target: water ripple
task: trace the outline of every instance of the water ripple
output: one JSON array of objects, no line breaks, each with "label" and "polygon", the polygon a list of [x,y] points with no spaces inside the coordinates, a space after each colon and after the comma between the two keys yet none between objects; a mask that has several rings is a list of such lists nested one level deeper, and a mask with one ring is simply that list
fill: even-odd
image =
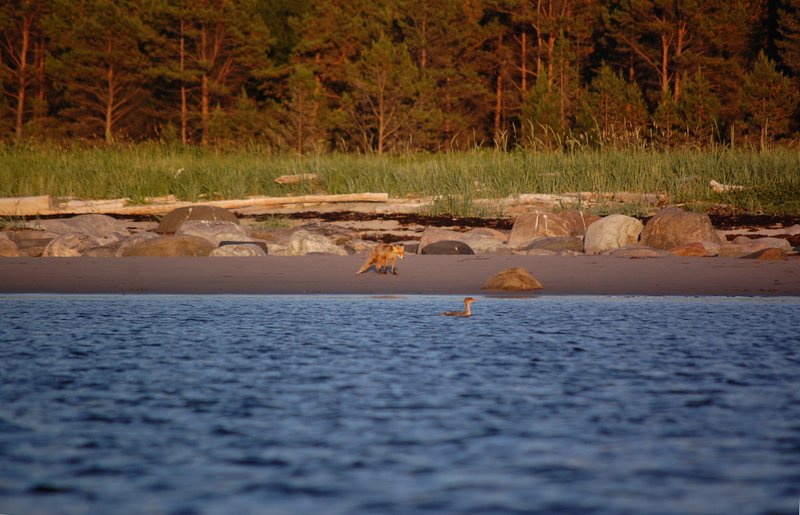
[{"label": "water ripple", "polygon": [[787,513],[796,508],[800,471],[800,348],[794,325],[799,299],[586,297],[517,299],[482,298],[471,319],[445,319],[435,314],[459,303],[459,298],[428,296],[393,299],[352,296],[0,296],[0,513],[424,513]]}]

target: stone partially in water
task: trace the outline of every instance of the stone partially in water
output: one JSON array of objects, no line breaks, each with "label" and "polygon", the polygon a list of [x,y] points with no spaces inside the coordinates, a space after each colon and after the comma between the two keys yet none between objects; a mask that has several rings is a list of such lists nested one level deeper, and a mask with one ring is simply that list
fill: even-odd
[{"label": "stone partially in water", "polygon": [[536,279],[526,270],[520,267],[514,267],[505,269],[491,277],[484,283],[482,289],[487,290],[516,291],[527,291],[541,289],[543,288],[542,284]]}]

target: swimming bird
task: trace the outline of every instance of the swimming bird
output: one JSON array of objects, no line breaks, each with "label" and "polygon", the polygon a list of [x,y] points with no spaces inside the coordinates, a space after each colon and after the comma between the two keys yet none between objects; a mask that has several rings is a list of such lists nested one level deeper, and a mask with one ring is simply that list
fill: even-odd
[{"label": "swimming bird", "polygon": [[448,316],[467,317],[471,316],[470,304],[478,300],[471,297],[466,297],[464,300],[465,307],[465,311],[458,311],[446,312],[440,313],[440,316]]}]

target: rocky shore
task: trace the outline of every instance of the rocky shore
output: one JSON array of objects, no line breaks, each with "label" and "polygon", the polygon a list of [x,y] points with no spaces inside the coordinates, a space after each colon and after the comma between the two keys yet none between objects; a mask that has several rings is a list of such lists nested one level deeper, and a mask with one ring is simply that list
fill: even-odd
[{"label": "rocky shore", "polygon": [[[160,219],[122,219],[96,214],[6,223],[0,235],[0,293],[245,293],[474,294],[483,291],[489,277],[513,267],[529,272],[541,285],[535,294],[650,295],[800,295],[800,257],[797,252],[800,225],[760,228],[715,228],[708,216],[667,207],[645,221],[620,214],[600,217],[574,210],[556,212],[532,210],[503,221],[428,220],[418,217],[328,215],[314,219],[306,215],[292,218],[243,217],[217,207],[194,206],[177,209]],[[398,264],[400,275],[354,274],[378,242],[402,243],[407,258]]]},{"label": "rocky shore", "polygon": [[600,217],[575,210],[556,212],[537,210],[525,212],[494,227],[464,225],[455,221],[451,226],[420,225],[418,221],[357,220],[343,215],[339,220],[301,220],[273,227],[254,218],[241,218],[226,209],[208,206],[193,206],[175,209],[158,221],[138,221],[91,213],[60,219],[45,219],[7,223],[0,233],[0,257],[215,257],[300,256],[310,254],[341,255],[367,254],[378,242],[402,243],[408,253],[427,255],[478,255],[483,254],[545,256],[606,255],[629,258],[653,258],[669,256],[722,257],[783,260],[798,254],[795,245],[800,244],[800,224],[737,235],[735,230],[722,231],[714,227],[709,216],[666,207],[645,221],[619,214]]}]

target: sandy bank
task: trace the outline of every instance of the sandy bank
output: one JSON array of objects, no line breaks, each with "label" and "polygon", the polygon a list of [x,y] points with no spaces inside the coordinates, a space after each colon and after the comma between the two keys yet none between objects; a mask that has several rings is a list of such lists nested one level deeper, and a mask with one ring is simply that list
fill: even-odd
[{"label": "sandy bank", "polygon": [[0,293],[134,293],[233,294],[482,294],[481,286],[488,277],[507,267],[520,266],[530,271],[544,286],[536,295],[699,295],[800,296],[800,258],[793,257],[786,261],[759,261],[742,259],[669,257],[652,259],[627,259],[604,256],[555,257],[500,255],[458,256],[409,256],[398,264],[399,276],[381,275],[371,272],[356,276],[355,272],[364,260],[364,256],[332,256],[311,255],[301,257],[209,258],[0,258]]}]

